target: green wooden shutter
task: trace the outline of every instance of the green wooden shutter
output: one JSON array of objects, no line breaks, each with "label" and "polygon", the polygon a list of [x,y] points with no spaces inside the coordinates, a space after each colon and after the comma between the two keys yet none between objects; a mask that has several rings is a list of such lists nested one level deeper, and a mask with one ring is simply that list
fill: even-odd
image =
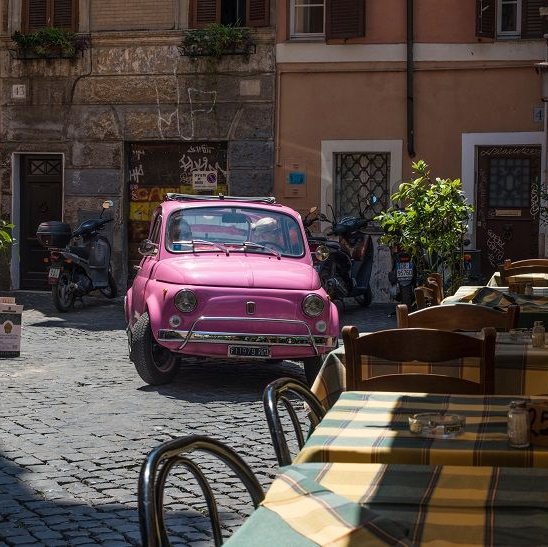
[{"label": "green wooden shutter", "polygon": [[220,23],[221,17],[221,0],[193,0],[192,5],[191,28],[202,28],[211,23]]},{"label": "green wooden shutter", "polygon": [[48,4],[47,0],[28,0],[23,4],[24,8],[23,28],[25,32],[32,32],[48,26]]},{"label": "green wooden shutter", "polygon": [[541,7],[548,7],[548,0],[523,0],[522,11],[522,38],[542,38],[544,33],[544,23],[539,11]]},{"label": "green wooden shutter", "polygon": [[53,19],[52,26],[69,30],[75,30],[74,20],[73,16],[74,12],[73,7],[74,0],[53,0]]},{"label": "green wooden shutter", "polygon": [[246,25],[252,27],[260,27],[269,26],[270,22],[269,11],[270,9],[269,0],[248,0],[246,7]]},{"label": "green wooden shutter", "polygon": [[496,0],[476,0],[476,36],[490,38],[494,39],[496,35]]},{"label": "green wooden shutter", "polygon": [[326,39],[337,38],[341,38],[346,39],[351,38],[360,37],[365,35],[365,0],[326,0]]}]

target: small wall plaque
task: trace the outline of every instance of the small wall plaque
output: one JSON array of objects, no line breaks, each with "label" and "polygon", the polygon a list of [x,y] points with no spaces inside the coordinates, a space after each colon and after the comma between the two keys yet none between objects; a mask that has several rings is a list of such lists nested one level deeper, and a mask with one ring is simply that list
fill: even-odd
[{"label": "small wall plaque", "polygon": [[498,217],[521,217],[522,213],[521,209],[496,209],[495,212],[495,216]]},{"label": "small wall plaque", "polygon": [[26,99],[26,85],[24,84],[16,84],[12,85],[12,90],[11,97],[14,99]]}]

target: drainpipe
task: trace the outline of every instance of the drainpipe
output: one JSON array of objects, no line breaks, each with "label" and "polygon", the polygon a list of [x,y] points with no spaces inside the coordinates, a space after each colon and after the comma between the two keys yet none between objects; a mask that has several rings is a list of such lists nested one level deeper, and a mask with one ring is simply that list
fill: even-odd
[{"label": "drainpipe", "polygon": [[408,154],[411,158],[415,156],[414,113],[414,41],[414,0],[407,0],[407,62],[406,66],[407,80],[407,146]]}]

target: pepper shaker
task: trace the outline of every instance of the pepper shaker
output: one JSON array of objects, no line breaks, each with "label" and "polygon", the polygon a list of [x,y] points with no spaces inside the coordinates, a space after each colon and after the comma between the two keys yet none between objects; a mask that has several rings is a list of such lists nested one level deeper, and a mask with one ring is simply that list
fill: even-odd
[{"label": "pepper shaker", "polygon": [[511,447],[518,448],[524,448],[529,446],[529,415],[526,406],[526,401],[520,400],[510,402],[508,414],[508,423],[507,428],[509,443]]},{"label": "pepper shaker", "polygon": [[545,343],[545,328],[542,321],[535,321],[534,326],[532,330],[532,343],[533,347],[544,347]]}]

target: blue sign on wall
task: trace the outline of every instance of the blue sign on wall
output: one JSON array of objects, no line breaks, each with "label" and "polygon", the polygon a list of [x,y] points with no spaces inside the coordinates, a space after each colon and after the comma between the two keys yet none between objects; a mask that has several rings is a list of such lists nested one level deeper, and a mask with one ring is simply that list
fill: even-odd
[{"label": "blue sign on wall", "polygon": [[298,185],[305,184],[306,180],[306,174],[303,172],[297,171],[293,171],[288,174],[288,183],[294,185]]}]

